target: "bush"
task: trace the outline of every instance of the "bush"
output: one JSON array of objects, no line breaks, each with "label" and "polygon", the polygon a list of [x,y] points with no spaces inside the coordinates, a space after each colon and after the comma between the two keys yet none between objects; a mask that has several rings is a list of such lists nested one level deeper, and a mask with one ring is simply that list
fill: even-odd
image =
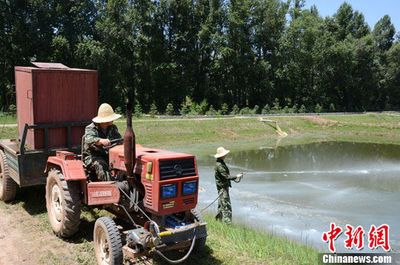
[{"label": "bush", "polygon": [[331,112],[335,112],[336,111],[334,103],[331,103],[329,106],[329,111]]},{"label": "bush", "polygon": [[181,115],[185,115],[189,114],[190,110],[186,105],[181,105],[180,113]]},{"label": "bush", "polygon": [[228,104],[224,103],[221,105],[221,108],[220,113],[223,115],[227,115],[229,110]]},{"label": "bush", "polygon": [[158,114],[158,110],[156,104],[153,102],[151,105],[149,114],[150,114],[151,117],[154,118],[156,114],[157,115]]},{"label": "bush", "polygon": [[252,111],[252,114],[259,114],[259,109],[261,108],[257,105],[255,105]]},{"label": "bush", "polygon": [[292,113],[297,113],[298,109],[298,105],[296,104],[294,104],[291,110]]},{"label": "bush", "polygon": [[186,115],[190,113],[191,111],[192,105],[193,107],[193,102],[191,98],[187,96],[186,96],[184,101],[181,104],[180,114],[182,115]]},{"label": "bush", "polygon": [[8,109],[9,113],[14,116],[16,115],[16,106],[13,104],[11,104]]},{"label": "bush", "polygon": [[278,98],[275,98],[274,103],[273,101],[272,112],[275,113],[279,113],[281,109],[280,103]]},{"label": "bush", "polygon": [[205,115],[208,109],[208,104],[206,99],[205,99],[198,105],[197,110],[200,115]]},{"label": "bush", "polygon": [[241,109],[239,113],[242,115],[252,114],[252,113],[249,107],[244,107],[246,108]]},{"label": "bush", "polygon": [[299,109],[298,112],[301,113],[306,113],[306,106],[305,108],[304,104],[302,104]]},{"label": "bush", "polygon": [[323,107],[319,104],[317,103],[314,110],[315,110],[315,113],[321,113],[323,109]]},{"label": "bush", "polygon": [[214,109],[213,104],[212,106],[211,104],[209,109],[206,113],[206,115],[212,115],[212,116],[217,114],[216,110]]},{"label": "bush", "polygon": [[139,102],[137,102],[137,104],[135,106],[134,111],[134,115],[137,117],[141,117],[143,113],[143,112],[142,108]]},{"label": "bush", "polygon": [[165,113],[166,115],[170,115],[170,116],[174,115],[174,107],[172,103],[168,103],[167,107],[166,108]]},{"label": "bush", "polygon": [[234,115],[240,114],[239,113],[240,109],[239,108],[236,104],[232,107],[232,109],[231,114]]},{"label": "bush", "polygon": [[285,106],[282,110],[283,113],[290,113],[291,112],[291,108],[290,108],[287,106]]},{"label": "bush", "polygon": [[261,112],[263,114],[269,114],[271,110],[270,106],[268,105],[270,104],[266,104],[263,108]]}]

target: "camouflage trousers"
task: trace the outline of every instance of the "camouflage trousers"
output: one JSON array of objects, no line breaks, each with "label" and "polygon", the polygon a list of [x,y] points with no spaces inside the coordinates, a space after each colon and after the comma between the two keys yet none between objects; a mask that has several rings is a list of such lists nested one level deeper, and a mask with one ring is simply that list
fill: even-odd
[{"label": "camouflage trousers", "polygon": [[222,221],[227,224],[231,224],[232,222],[232,210],[230,198],[229,193],[229,188],[220,188],[222,189],[218,189],[218,194],[222,194],[219,196],[218,205],[218,210],[217,214],[215,218],[217,220]]},{"label": "camouflage trousers", "polygon": [[87,168],[89,169],[87,170],[94,172],[96,175],[98,180],[101,181],[110,181],[111,179],[108,166],[108,163],[104,158],[100,157],[91,157],[91,161]]}]

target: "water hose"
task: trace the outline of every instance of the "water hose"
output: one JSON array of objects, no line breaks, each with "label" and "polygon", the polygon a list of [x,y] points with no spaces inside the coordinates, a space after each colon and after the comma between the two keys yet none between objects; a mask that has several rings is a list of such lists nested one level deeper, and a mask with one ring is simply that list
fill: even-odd
[{"label": "water hose", "polygon": [[[202,213],[208,208],[216,202],[222,194],[222,190],[215,199],[208,205],[202,209],[201,208],[200,213]],[[233,181],[237,183],[239,183],[241,180],[238,181],[234,179]],[[244,174],[243,171],[242,174]]]},{"label": "water hose", "polygon": [[204,208],[200,210],[200,213],[202,213],[208,208],[216,202],[222,194],[222,190],[215,199],[208,205]]},{"label": "water hose", "polygon": [[160,251],[156,249],[153,251],[161,257],[166,261],[171,264],[178,264],[183,262],[189,257],[192,252],[193,251],[196,239],[196,227],[192,230],[194,230],[194,234],[191,245],[189,250],[185,256],[178,260],[172,260],[167,257]]}]

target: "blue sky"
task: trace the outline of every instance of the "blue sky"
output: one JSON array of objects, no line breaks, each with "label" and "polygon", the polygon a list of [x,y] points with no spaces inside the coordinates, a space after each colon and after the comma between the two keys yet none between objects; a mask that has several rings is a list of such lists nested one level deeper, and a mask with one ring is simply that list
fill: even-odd
[{"label": "blue sky", "polygon": [[[346,2],[352,6],[354,10],[357,10],[363,14],[367,22],[372,29],[377,21],[385,15],[389,15],[396,29],[396,33],[400,31],[400,0],[347,0]],[[315,4],[321,16],[331,16],[337,11],[339,7],[345,0],[306,0],[306,7],[309,7]]]}]

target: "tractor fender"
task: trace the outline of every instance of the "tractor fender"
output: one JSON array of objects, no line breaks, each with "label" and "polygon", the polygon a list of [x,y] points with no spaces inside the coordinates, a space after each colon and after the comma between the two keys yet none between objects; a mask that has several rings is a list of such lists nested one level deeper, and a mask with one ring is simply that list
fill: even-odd
[{"label": "tractor fender", "polygon": [[58,167],[64,176],[65,180],[67,181],[71,181],[86,180],[87,178],[86,174],[85,174],[83,162],[81,160],[71,159],[66,159],[66,156],[60,156],[57,151],[56,156],[49,156],[47,162],[46,168],[46,172],[48,172],[50,168],[54,167],[54,166]]}]

